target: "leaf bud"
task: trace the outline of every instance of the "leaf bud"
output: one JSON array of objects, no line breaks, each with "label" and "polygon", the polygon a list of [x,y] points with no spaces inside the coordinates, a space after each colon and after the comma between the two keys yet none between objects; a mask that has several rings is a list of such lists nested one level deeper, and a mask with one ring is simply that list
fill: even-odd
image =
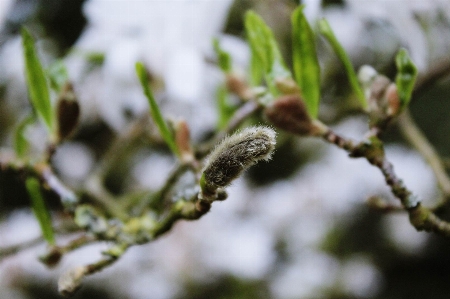
[{"label": "leaf bud", "polygon": [[236,95],[240,98],[246,100],[253,98],[253,93],[243,76],[237,73],[229,73],[226,77],[226,85],[228,90]]},{"label": "leaf bud", "polygon": [[291,95],[286,95],[282,96],[265,108],[264,112],[267,119],[277,127],[288,132],[300,135],[309,135],[313,136],[320,135],[324,130],[324,125],[317,121],[311,119],[307,111],[305,104],[299,94],[293,94]]},{"label": "leaf bud", "polygon": [[59,143],[63,140],[68,138],[74,131],[78,123],[79,119],[80,112],[80,108],[75,96],[72,84],[70,83],[66,83],[61,92],[57,105],[58,136]]},{"label": "leaf bud", "polygon": [[275,80],[275,84],[279,91],[283,94],[300,94],[300,89],[296,82],[291,78],[289,77],[287,78],[276,78]]},{"label": "leaf bud", "polygon": [[175,142],[179,151],[181,161],[185,162],[186,163],[190,162],[194,160],[194,156],[192,147],[190,141],[190,132],[188,124],[184,120],[180,120],[175,123]]},{"label": "leaf bud", "polygon": [[398,115],[401,111],[401,103],[398,92],[397,87],[395,83],[391,83],[386,90],[385,95],[386,98],[388,103],[388,108],[387,112],[389,116],[393,116]]}]

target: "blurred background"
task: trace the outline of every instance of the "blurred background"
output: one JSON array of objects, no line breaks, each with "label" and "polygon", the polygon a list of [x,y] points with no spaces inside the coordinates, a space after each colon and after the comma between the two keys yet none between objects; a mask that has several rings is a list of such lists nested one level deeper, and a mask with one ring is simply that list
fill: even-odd
[{"label": "blurred background", "polygon": [[[383,214],[370,208],[365,201],[374,195],[396,203],[385,184],[382,175],[364,160],[350,160],[344,152],[316,139],[294,137],[280,133],[276,152],[272,161],[255,166],[229,188],[229,199],[213,205],[211,212],[195,222],[179,221],[169,233],[152,243],[131,248],[116,264],[86,279],[84,286],[73,298],[185,299],[220,298],[385,298],[447,298],[450,291],[450,240],[415,230],[404,213]],[[195,143],[207,138],[217,127],[217,89],[224,84],[224,76],[216,65],[211,41],[215,36],[233,57],[234,69],[246,73],[249,62],[249,48],[245,41],[243,18],[246,11],[252,9],[262,16],[274,32],[286,60],[290,62],[291,36],[290,14],[300,2],[291,0],[147,0],[0,0],[0,147],[11,149],[14,129],[31,108],[28,102],[19,30],[25,24],[38,39],[37,46],[46,67],[60,61],[66,65],[81,106],[81,123],[73,139],[59,147],[53,161],[57,172],[65,183],[76,189],[81,188],[114,141],[149,110],[134,70],[135,61],[143,61],[151,74],[153,90],[166,117],[187,119]],[[400,46],[408,49],[421,74],[426,74],[442,66],[449,68],[450,42],[450,4],[447,0],[411,1],[305,0],[305,11],[314,29],[317,19],[326,17],[356,68],[367,63],[392,79],[395,75],[394,57]],[[56,268],[48,269],[36,258],[45,251],[45,244],[40,243],[15,255],[0,260],[0,299],[60,298],[57,292],[57,279],[66,269],[96,261],[107,244],[88,246],[67,255]],[[120,159],[112,163],[105,178],[106,189],[118,196],[134,190],[158,190],[177,162],[161,144],[153,125],[148,123],[148,139],[134,141]],[[318,38],[323,94],[319,118],[344,135],[360,140],[367,130],[367,119],[353,109],[345,74],[338,60],[325,42]],[[34,239],[41,234],[34,217],[22,181],[11,173],[0,172],[0,246],[4,247]],[[449,77],[439,79],[411,100],[411,114],[442,157],[450,157],[450,100]],[[421,156],[406,144],[394,124],[385,135],[387,155],[406,184],[426,204],[434,204],[440,195],[432,172]],[[45,130],[37,125],[29,128],[27,135],[37,153],[45,148]],[[58,200],[50,197],[49,203],[58,214]],[[444,209],[441,215],[448,220],[450,214]]]}]

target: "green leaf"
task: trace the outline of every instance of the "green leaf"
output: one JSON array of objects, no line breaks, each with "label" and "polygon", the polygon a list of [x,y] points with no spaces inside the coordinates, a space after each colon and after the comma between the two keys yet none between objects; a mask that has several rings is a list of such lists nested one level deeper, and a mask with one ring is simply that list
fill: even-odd
[{"label": "green leaf", "polygon": [[69,80],[69,78],[67,69],[64,63],[61,59],[59,59],[52,63],[47,71],[50,83],[50,87],[54,90],[59,93],[66,82],[67,83]]},{"label": "green leaf", "polygon": [[275,79],[279,80],[286,78],[291,78],[291,74],[289,70],[286,66],[271,29],[266,25],[262,18],[252,11],[246,13],[245,22],[245,26],[250,45],[252,58],[251,59],[251,82],[256,85],[260,83],[261,77],[261,73],[265,75],[266,82],[271,92],[276,95],[278,91],[275,86]]},{"label": "green leaf", "polygon": [[251,86],[256,86],[260,85],[262,80],[264,76],[264,69],[263,64],[259,57],[255,53],[252,49],[252,51],[250,65],[250,82]]},{"label": "green leaf", "polygon": [[38,114],[43,120],[49,131],[53,133],[54,123],[54,118],[48,87],[43,68],[38,56],[34,45],[34,41],[30,33],[23,27],[21,31],[25,65],[26,78],[31,102]]},{"label": "green leaf", "polygon": [[173,134],[171,132],[161,113],[158,105],[153,95],[149,85],[149,78],[146,69],[142,63],[138,62],[136,65],[136,72],[142,86],[144,93],[148,100],[150,107],[150,112],[159,130],[161,135],[169,147],[176,156],[179,156],[179,151],[176,145]]},{"label": "green leaf", "polygon": [[27,127],[35,121],[35,115],[31,114],[27,116],[18,124],[18,126],[15,131],[14,138],[14,147],[16,154],[19,158],[23,158],[28,150],[29,148],[29,143],[25,136],[25,131]]},{"label": "green leaf", "polygon": [[237,106],[230,103],[229,94],[227,90],[224,86],[220,86],[217,91],[217,105],[219,117],[218,118],[218,123],[217,125],[218,129],[224,129],[228,123],[233,114],[237,109]]},{"label": "green leaf", "polygon": [[101,52],[97,52],[93,51],[94,52],[88,52],[86,55],[87,62],[93,66],[101,66],[104,64],[105,58],[105,53]]},{"label": "green leaf", "polygon": [[231,71],[232,67],[232,60],[230,54],[225,51],[220,47],[220,43],[218,39],[216,38],[214,39],[213,40],[213,47],[215,51],[218,58],[219,67],[221,68],[223,72],[228,73]]},{"label": "green leaf", "polygon": [[397,70],[398,71],[395,79],[397,87],[402,108],[406,107],[409,104],[414,87],[415,81],[417,77],[417,69],[415,65],[410,58],[407,50],[402,48],[397,54],[395,59]]},{"label": "green leaf", "polygon": [[353,90],[360,102],[363,108],[367,108],[367,101],[364,95],[364,93],[358,82],[357,76],[355,72],[351,62],[347,54],[342,46],[337,39],[332,30],[327,20],[323,19],[319,21],[319,29],[322,35],[324,35],[343,64],[345,68],[348,79]]},{"label": "green leaf", "polygon": [[50,215],[45,205],[43,197],[41,193],[39,181],[33,177],[29,177],[26,181],[26,188],[30,197],[33,211],[40,225],[43,236],[47,242],[51,245],[55,245],[55,240]]},{"label": "green leaf", "polygon": [[315,36],[303,12],[304,5],[297,8],[293,13],[291,18],[293,29],[293,68],[297,83],[301,89],[303,99],[305,102],[308,113],[312,118],[317,118],[320,98],[320,68],[317,56],[315,42]]}]

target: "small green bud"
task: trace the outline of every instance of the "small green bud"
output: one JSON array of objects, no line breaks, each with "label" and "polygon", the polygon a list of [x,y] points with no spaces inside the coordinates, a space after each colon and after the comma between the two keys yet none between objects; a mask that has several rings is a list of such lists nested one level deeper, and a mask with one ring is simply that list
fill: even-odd
[{"label": "small green bud", "polygon": [[269,160],[275,148],[276,140],[276,135],[275,131],[268,127],[259,126],[247,128],[231,136],[227,137],[220,143],[216,147],[207,159],[203,172],[201,183],[202,192],[210,195],[214,194],[218,188],[227,186],[244,171],[261,160]]}]

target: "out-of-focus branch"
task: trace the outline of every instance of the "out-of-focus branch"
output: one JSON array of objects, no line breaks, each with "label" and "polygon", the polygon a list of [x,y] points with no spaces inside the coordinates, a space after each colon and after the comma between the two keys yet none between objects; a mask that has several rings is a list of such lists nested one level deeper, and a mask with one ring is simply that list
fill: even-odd
[{"label": "out-of-focus branch", "polygon": [[0,247],[0,261],[5,258],[12,255],[16,254],[24,250],[28,249],[41,243],[43,240],[42,236],[40,236],[25,242],[19,244],[6,247]]},{"label": "out-of-focus branch", "polygon": [[441,79],[450,74],[450,59],[444,59],[433,65],[429,69],[426,73],[419,74],[416,82],[413,94],[413,98],[434,84],[437,80]]},{"label": "out-of-focus branch", "polygon": [[390,203],[384,199],[381,198],[377,196],[372,196],[368,198],[366,202],[369,207],[373,209],[384,213],[401,212],[405,212],[404,208],[401,206]]},{"label": "out-of-focus branch", "polygon": [[215,137],[205,143],[198,146],[196,150],[196,156],[203,157],[207,155],[214,147],[214,146],[228,134],[237,128],[254,113],[258,111],[261,107],[257,102],[253,101],[247,102],[236,111],[226,127],[226,128],[214,135]]},{"label": "out-of-focus branch", "polygon": [[438,154],[415,123],[407,109],[403,114],[399,116],[398,120],[398,124],[401,131],[403,135],[407,140],[424,158],[430,166],[433,171],[438,182],[438,184],[443,193],[445,197],[450,198],[450,179],[447,174],[445,168],[444,164]]},{"label": "out-of-focus branch", "polygon": [[89,244],[94,242],[98,240],[92,235],[88,235],[84,234],[74,239],[67,244],[63,246],[53,246],[49,248],[47,252],[39,257],[40,260],[49,267],[52,267],[58,264],[63,255],[67,253],[77,249],[88,244]]},{"label": "out-of-focus branch", "polygon": [[122,208],[111,193],[107,190],[101,182],[99,177],[94,175],[89,177],[86,181],[84,188],[84,192],[91,197],[94,201],[102,206],[111,216],[116,217],[123,220],[128,217],[127,213]]},{"label": "out-of-focus branch", "polygon": [[384,177],[394,196],[400,200],[405,210],[408,212],[411,224],[418,230],[432,231],[447,237],[450,236],[450,223],[439,218],[432,210],[425,207],[419,201],[406,186],[400,178],[396,174],[391,163],[386,158],[384,153],[383,144],[378,138],[374,136],[367,142],[356,144],[345,138],[329,130],[322,135],[326,141],[336,145],[348,152],[350,156],[355,158],[362,157],[366,159],[371,164],[380,169]]}]

